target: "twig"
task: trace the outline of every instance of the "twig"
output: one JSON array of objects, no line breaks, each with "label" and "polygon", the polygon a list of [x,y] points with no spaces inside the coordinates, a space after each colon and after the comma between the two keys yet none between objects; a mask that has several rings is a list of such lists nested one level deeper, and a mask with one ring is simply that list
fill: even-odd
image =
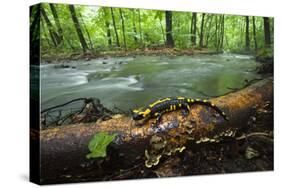
[{"label": "twig", "polygon": [[257,136],[268,137],[272,139],[272,135],[270,133],[258,132],[252,132],[254,133],[244,134],[241,136],[234,139],[238,140],[247,139],[249,137]]},{"label": "twig", "polygon": [[73,102],[80,101],[78,100],[82,100],[86,101],[88,99],[86,98],[76,98],[78,99],[74,99],[63,104],[62,104],[48,108],[41,111],[41,114],[56,108],[64,106]]}]

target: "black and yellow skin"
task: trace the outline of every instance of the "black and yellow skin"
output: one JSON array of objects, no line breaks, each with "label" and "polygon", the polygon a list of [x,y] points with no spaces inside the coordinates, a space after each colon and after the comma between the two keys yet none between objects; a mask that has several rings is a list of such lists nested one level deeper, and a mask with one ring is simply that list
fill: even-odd
[{"label": "black and yellow skin", "polygon": [[187,112],[188,115],[188,113],[191,105],[195,104],[199,104],[208,106],[214,109],[227,121],[228,121],[227,115],[216,106],[214,104],[207,100],[197,99],[193,99],[182,97],[178,97],[172,98],[174,97],[167,97],[169,98],[164,98],[156,101],[150,104],[146,107],[140,110],[133,110],[132,118],[137,121],[138,120],[154,118],[158,118],[156,120],[157,124],[160,121],[161,117],[164,113],[181,109]]}]

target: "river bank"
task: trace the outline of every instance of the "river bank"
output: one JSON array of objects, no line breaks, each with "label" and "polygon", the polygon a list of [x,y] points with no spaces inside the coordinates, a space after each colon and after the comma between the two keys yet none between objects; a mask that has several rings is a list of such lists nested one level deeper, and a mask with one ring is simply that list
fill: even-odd
[{"label": "river bank", "polygon": [[55,61],[79,60],[83,60],[88,61],[92,59],[100,58],[119,57],[135,56],[146,55],[154,55],[175,56],[188,55],[188,56],[205,54],[209,55],[216,54],[224,53],[223,52],[205,48],[193,48],[183,49],[171,48],[159,47],[156,47],[152,48],[137,49],[123,50],[119,50],[97,51],[92,51],[88,50],[87,52],[83,53],[81,51],[73,52],[62,52],[56,51],[45,53],[47,52],[42,52],[41,57],[42,55],[42,59],[41,63],[51,63]]}]

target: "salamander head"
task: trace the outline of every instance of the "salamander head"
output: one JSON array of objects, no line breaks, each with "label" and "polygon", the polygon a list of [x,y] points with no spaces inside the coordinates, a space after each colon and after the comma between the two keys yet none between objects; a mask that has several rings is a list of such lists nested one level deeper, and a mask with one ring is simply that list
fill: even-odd
[{"label": "salamander head", "polygon": [[132,111],[132,116],[133,120],[140,120],[145,118],[150,114],[151,110],[147,108],[148,109],[142,110],[143,109],[137,110],[137,109]]}]

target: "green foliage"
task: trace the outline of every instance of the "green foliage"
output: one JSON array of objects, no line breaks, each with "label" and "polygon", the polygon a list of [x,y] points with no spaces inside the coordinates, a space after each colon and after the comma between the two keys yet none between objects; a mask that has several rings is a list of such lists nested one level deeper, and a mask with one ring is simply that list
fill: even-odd
[{"label": "green foliage", "polygon": [[[122,31],[122,25],[120,16],[120,12],[118,8],[112,8],[114,16],[120,47],[116,46],[116,37],[113,26],[113,21],[110,7],[100,7],[80,5],[75,5],[75,8],[82,32],[88,46],[93,45],[93,51],[120,50],[124,49],[124,42],[123,38],[125,36],[127,49],[134,49],[138,48],[164,46],[166,39],[166,33],[165,11],[157,10],[130,9],[122,8],[122,13],[124,18],[125,34],[123,37]],[[203,32],[203,46],[212,49],[223,48],[219,50],[229,51],[242,52],[245,50],[245,16],[224,15],[223,24],[221,19],[222,15],[210,14],[205,14]],[[56,47],[53,45],[49,27],[42,17],[40,27],[41,39],[41,49],[43,54],[68,53],[78,53],[82,52],[80,41],[74,26],[68,6],[64,4],[55,4],[60,24],[62,29],[63,41]],[[196,46],[192,46],[191,42],[192,32],[191,34],[192,13],[188,12],[173,12],[172,23],[172,33],[175,44],[175,48],[182,49],[190,48],[199,46],[200,30],[202,19],[202,13],[197,13],[196,30]],[[263,17],[255,17],[255,28],[256,37],[254,37],[253,22],[253,16],[249,16],[250,49],[254,52],[255,48],[254,38],[256,39],[257,49],[264,48],[264,38]],[[52,25],[52,30],[58,33],[58,29],[52,12],[48,3],[43,3],[42,7],[45,11]],[[273,31],[273,19],[270,18],[271,33]],[[35,17],[33,12],[30,17]],[[223,44],[219,46],[220,41]]]},{"label": "green foliage", "polygon": [[87,159],[93,158],[106,157],[107,154],[106,153],[107,146],[114,140],[117,135],[117,134],[110,135],[106,133],[102,132],[99,133],[93,136],[88,145],[88,147],[91,152],[92,153],[87,154]]},{"label": "green foliage", "polygon": [[272,62],[273,60],[274,53],[272,48],[262,48],[264,49],[260,49],[257,53],[256,58],[257,61],[264,62]]}]

